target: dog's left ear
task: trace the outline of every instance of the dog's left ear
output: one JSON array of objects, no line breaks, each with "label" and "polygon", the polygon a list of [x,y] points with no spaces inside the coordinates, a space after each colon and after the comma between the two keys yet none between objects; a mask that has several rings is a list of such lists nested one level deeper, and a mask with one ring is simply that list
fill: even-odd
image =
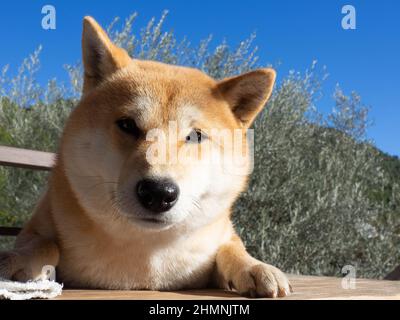
[{"label": "dog's left ear", "polygon": [[91,16],[86,16],[83,21],[82,46],[82,56],[84,68],[84,79],[83,94],[84,94],[95,87],[113,73],[117,70],[129,64],[132,60],[124,49],[118,47],[111,41],[106,33],[96,21]]},{"label": "dog's left ear", "polygon": [[218,88],[223,97],[228,101],[232,111],[236,117],[242,124],[246,128],[250,126],[259,112],[260,112],[265,105],[271,95],[276,76],[275,70],[268,68],[264,69],[260,69],[241,75],[223,80],[218,83]]}]

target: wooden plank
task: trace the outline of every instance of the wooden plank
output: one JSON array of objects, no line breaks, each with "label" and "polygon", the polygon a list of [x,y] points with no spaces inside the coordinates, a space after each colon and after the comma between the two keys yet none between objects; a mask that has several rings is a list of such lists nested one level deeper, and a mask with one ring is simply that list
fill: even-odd
[{"label": "wooden plank", "polygon": [[54,164],[55,160],[55,154],[46,152],[30,150],[10,147],[0,146],[0,165],[17,167],[30,169],[41,170],[50,170]]},{"label": "wooden plank", "polygon": [[229,299],[243,299],[243,298],[234,293],[220,290],[205,290],[183,291],[168,292],[150,291],[134,291],[112,290],[73,290],[67,289],[63,291],[62,295],[56,298],[58,300],[106,300],[110,299],[115,300],[198,300]]},{"label": "wooden plank", "polygon": [[17,236],[21,230],[21,228],[15,227],[0,227],[0,236]]},{"label": "wooden plank", "polygon": [[400,281],[391,281],[367,279],[355,279],[354,288],[345,289],[342,284],[343,278],[309,276],[293,275],[289,277],[293,284],[294,292],[293,294],[285,299],[326,300],[324,299],[346,300],[377,299],[400,300]]},{"label": "wooden plank", "polygon": [[[309,276],[293,275],[289,275],[290,280],[294,291],[292,295],[280,299],[287,300],[318,300],[322,299],[349,300],[379,299],[400,300],[400,281],[392,281],[361,279],[355,280],[355,289],[346,289],[342,287],[343,278]],[[197,290],[168,292],[146,291],[95,290],[78,290],[64,289],[62,295],[56,298],[62,300],[81,299],[85,300],[102,299],[137,300],[173,300],[177,299],[194,300],[225,299],[246,299],[234,293],[220,290]]]}]

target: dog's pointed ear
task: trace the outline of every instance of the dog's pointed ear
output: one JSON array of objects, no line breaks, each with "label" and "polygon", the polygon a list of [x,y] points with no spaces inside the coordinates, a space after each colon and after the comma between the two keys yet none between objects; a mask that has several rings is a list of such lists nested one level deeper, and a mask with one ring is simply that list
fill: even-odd
[{"label": "dog's pointed ear", "polygon": [[84,94],[89,91],[118,69],[124,67],[132,61],[128,54],[125,50],[114,45],[100,25],[91,16],[86,16],[83,20],[82,47],[82,55],[84,70],[84,79],[83,92]]},{"label": "dog's pointed ear", "polygon": [[269,98],[272,92],[274,83],[275,83],[276,74],[274,70],[269,68],[254,70],[253,71],[234,77],[222,80],[218,84],[218,88],[223,97],[227,100],[235,116],[242,124],[246,128],[250,126],[259,112],[262,110]]}]

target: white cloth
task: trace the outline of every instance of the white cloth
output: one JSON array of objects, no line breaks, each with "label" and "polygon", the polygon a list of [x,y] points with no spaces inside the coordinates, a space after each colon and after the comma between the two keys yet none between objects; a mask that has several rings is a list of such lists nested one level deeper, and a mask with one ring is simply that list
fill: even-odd
[{"label": "white cloth", "polygon": [[0,299],[20,300],[35,299],[46,299],[53,298],[61,294],[62,290],[62,285],[54,281],[46,280],[41,280],[25,282],[18,282],[0,279]]}]

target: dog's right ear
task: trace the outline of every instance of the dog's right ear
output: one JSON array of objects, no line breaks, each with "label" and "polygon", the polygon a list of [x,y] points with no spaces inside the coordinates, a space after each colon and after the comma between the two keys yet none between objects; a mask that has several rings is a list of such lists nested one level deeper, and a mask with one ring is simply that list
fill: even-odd
[{"label": "dog's right ear", "polygon": [[218,84],[218,89],[229,104],[234,115],[244,127],[248,128],[252,123],[257,115],[265,105],[271,95],[275,81],[276,73],[273,69],[267,68],[263,68],[240,75],[222,80]]},{"label": "dog's right ear", "polygon": [[91,16],[86,16],[83,21],[82,48],[82,55],[84,70],[84,75],[83,94],[88,92],[117,70],[129,64],[132,60],[124,49],[118,47],[112,43],[106,33],[96,21]]}]

